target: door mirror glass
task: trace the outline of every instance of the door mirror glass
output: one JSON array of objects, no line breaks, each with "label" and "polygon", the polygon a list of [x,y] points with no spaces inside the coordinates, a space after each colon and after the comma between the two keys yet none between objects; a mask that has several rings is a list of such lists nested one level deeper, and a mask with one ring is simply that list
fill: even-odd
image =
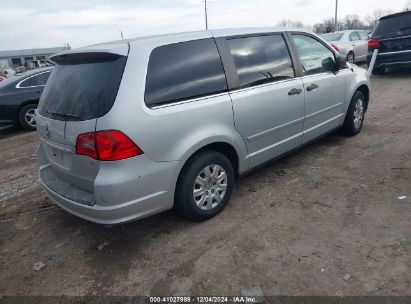
[{"label": "door mirror glass", "polygon": [[336,68],[337,70],[341,70],[347,67],[347,61],[346,56],[345,56],[341,54],[337,54],[336,57]]},{"label": "door mirror glass", "polygon": [[334,61],[331,57],[328,57],[324,59],[321,64],[324,71],[331,71],[335,72],[336,68],[336,65]]}]

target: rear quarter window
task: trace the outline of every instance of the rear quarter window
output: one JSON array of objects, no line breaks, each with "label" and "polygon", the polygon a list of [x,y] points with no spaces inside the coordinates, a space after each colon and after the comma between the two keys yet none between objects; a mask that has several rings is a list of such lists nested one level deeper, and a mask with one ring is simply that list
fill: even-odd
[{"label": "rear quarter window", "polygon": [[30,77],[22,81],[19,85],[20,88],[34,87],[41,86],[45,86],[50,75],[51,71],[47,71]]},{"label": "rear quarter window", "polygon": [[227,84],[221,60],[214,39],[210,38],[167,45],[154,49],[150,55],[146,80],[145,95],[145,102],[148,107],[151,107],[208,95],[223,92],[227,90]]}]

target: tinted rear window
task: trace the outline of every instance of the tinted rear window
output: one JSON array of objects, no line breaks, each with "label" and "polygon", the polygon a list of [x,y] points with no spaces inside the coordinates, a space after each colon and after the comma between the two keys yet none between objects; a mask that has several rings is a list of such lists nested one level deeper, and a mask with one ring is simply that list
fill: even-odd
[{"label": "tinted rear window", "polygon": [[94,56],[87,55],[76,57],[62,58],[55,67],[48,81],[42,96],[39,106],[39,113],[44,116],[59,120],[88,120],[100,117],[104,115],[111,109],[116,97],[126,62],[127,57],[112,54],[103,56],[98,54]]},{"label": "tinted rear window", "polygon": [[373,34],[374,38],[375,37],[387,36],[391,34],[397,35],[399,32],[403,32],[404,35],[411,33],[411,13],[406,14],[395,16],[380,20]]},{"label": "tinted rear window", "polygon": [[150,56],[146,81],[145,98],[145,103],[149,107],[186,99],[194,98],[225,91],[227,90],[227,84],[222,64],[214,39],[204,39],[200,40],[192,41],[162,46],[154,49]]}]

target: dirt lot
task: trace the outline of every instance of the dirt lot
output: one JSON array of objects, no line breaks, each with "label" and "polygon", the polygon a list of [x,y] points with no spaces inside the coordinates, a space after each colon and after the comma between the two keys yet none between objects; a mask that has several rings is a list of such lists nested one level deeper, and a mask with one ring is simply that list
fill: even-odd
[{"label": "dirt lot", "polygon": [[[52,204],[36,180],[34,153],[37,143],[36,134],[23,132],[13,127],[0,128],[0,295],[172,295],[238,295],[243,291],[252,287],[260,287],[266,295],[411,295],[411,71],[404,70],[373,78],[373,93],[363,132],[353,139],[334,134],[278,162],[240,179],[233,194],[231,202],[220,216],[208,222],[197,224],[191,223],[170,212],[125,225],[106,227],[86,222],[67,213]],[[33,264],[41,261],[47,266],[37,272],[33,270]],[[408,196],[403,201],[399,196]]]}]

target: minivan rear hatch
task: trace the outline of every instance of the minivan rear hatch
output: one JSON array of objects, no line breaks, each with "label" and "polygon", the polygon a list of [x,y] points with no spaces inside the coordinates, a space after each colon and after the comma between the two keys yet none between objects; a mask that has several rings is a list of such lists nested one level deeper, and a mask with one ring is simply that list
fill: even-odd
[{"label": "minivan rear hatch", "polygon": [[36,118],[38,131],[41,142],[40,148],[48,163],[47,170],[52,176],[56,176],[68,184],[90,193],[94,193],[94,181],[99,169],[99,162],[86,156],[75,154],[76,138],[81,134],[95,131],[97,119],[108,113],[114,104],[121,81],[129,50],[129,45],[124,43],[115,45],[108,45],[100,49],[92,49],[88,48],[76,51],[69,51],[55,56],[51,58],[56,64],[41,97]]}]

